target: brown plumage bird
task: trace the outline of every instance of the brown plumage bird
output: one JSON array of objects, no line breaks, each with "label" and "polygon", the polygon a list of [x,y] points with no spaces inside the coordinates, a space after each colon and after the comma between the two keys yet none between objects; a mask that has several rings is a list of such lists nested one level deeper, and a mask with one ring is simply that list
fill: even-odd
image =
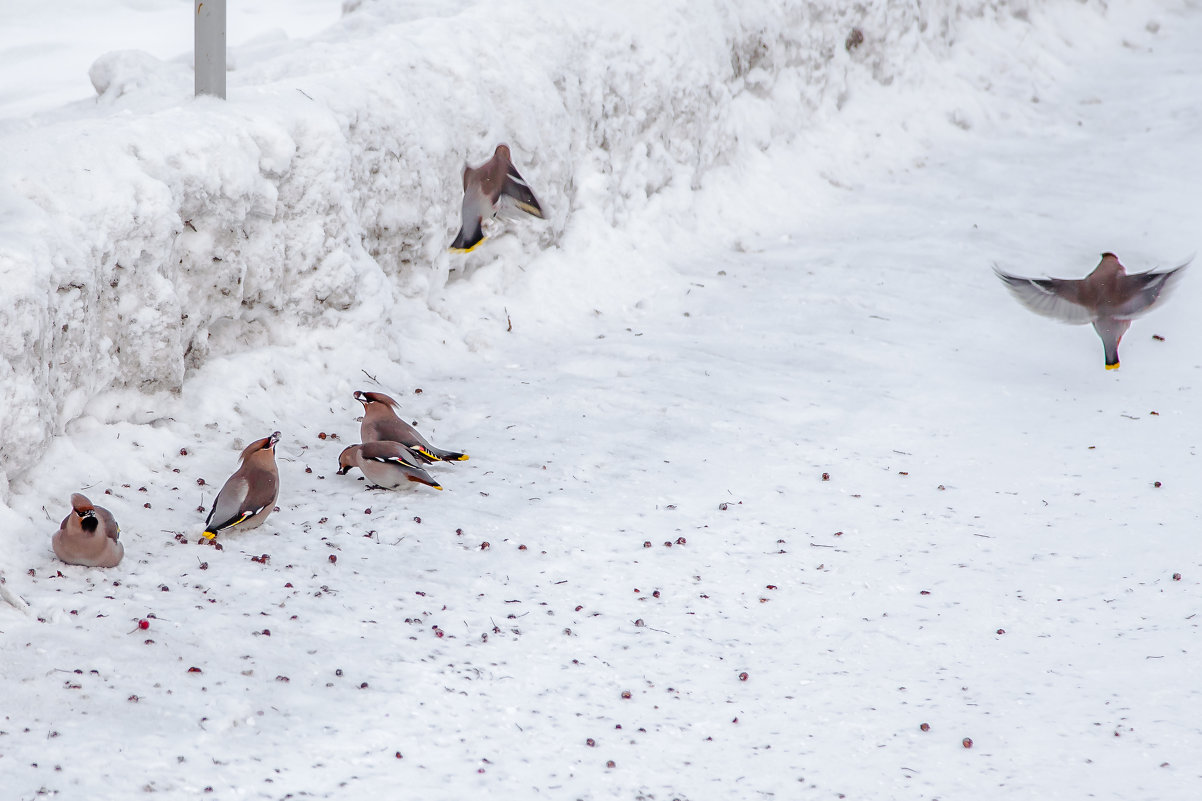
[{"label": "brown plumage bird", "polygon": [[1169,293],[1182,276],[1188,261],[1172,269],[1158,272],[1151,271],[1129,275],[1114,253],[1107,252],[1093,271],[1084,279],[1043,279],[1025,278],[1008,274],[995,267],[995,272],[1020,302],[1035,313],[1071,324],[1091,323],[1104,345],[1106,369],[1117,369],[1120,365],[1118,347],[1122,337],[1131,325],[1131,320],[1156,307]]},{"label": "brown plumage bird", "polygon": [[367,480],[377,486],[389,489],[397,489],[410,483],[419,483],[439,490],[443,489],[419,463],[416,454],[403,444],[392,441],[375,441],[350,446],[340,454],[338,475],[346,475],[352,467],[360,468]]},{"label": "brown plumage bird", "polygon": [[364,405],[364,416],[361,425],[361,438],[364,443],[384,440],[402,443],[416,454],[419,462],[425,464],[435,461],[466,461],[469,457],[466,453],[448,451],[436,448],[413,427],[397,415],[398,402],[384,393],[355,391],[353,397]]},{"label": "brown plumage bird", "polygon": [[529,187],[512,163],[510,150],[506,144],[499,144],[496,149],[493,157],[479,167],[465,166],[463,176],[464,196],[462,208],[462,226],[451,247],[452,251],[469,252],[476,248],[484,239],[482,224],[484,217],[492,217],[507,204],[541,219],[544,215],[540,205]]},{"label": "brown plumage bird", "polygon": [[226,482],[218,494],[206,522],[205,537],[211,540],[219,533],[231,528],[252,529],[262,524],[274,508],[278,496],[279,482],[274,449],[280,438],[280,432],[276,431],[269,436],[252,442],[241,452],[241,466]]},{"label": "brown plumage bird", "polygon": [[124,545],[119,541],[120,529],[112,514],[106,508],[94,506],[83,494],[76,493],[71,496],[72,511],[62,522],[60,528],[54,535],[52,541],[53,550],[59,559],[69,564],[97,567],[114,567],[120,563],[124,554]]}]

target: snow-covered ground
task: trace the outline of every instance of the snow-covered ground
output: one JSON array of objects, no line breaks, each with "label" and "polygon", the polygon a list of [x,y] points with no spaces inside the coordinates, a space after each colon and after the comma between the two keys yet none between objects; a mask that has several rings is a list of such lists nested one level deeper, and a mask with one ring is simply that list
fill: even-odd
[{"label": "snow-covered ground", "polygon": [[[1192,3],[1020,4],[982,14],[870,6],[861,48],[843,49],[849,18],[782,3],[715,4],[686,25],[688,4],[667,4],[634,23],[532,2],[436,5],[376,0],[310,40],[274,38],[241,54],[228,105],[187,101],[187,61],[107,60],[132,81],[128,94],[0,121],[5,152],[37,156],[4,164],[8,290],[42,310],[4,309],[5,325],[105,316],[105,335],[46,340],[61,369],[5,376],[8,405],[37,392],[37,424],[6,408],[6,439],[40,444],[32,455],[3,451],[9,484],[0,532],[5,589],[29,602],[28,614],[0,604],[0,769],[9,797],[126,798],[143,791],[220,798],[850,798],[1192,799],[1202,779],[1197,621],[1202,562],[1195,546],[1199,401],[1195,278],[1125,337],[1122,370],[1105,372],[1096,335],[1034,317],[1014,303],[989,270],[1080,276],[1111,249],[1133,270],[1178,263],[1199,247],[1202,10]],[[339,450],[357,438],[355,388],[390,391],[438,446],[468,450],[471,461],[436,469],[446,491],[378,492],[334,473]],[[449,256],[462,160],[481,161],[503,136],[552,219],[508,222],[477,254]],[[243,443],[280,429],[281,507],[260,530],[222,536],[223,550],[196,546],[205,512]],[[84,490],[122,521],[127,560],[112,571],[61,566],[48,547],[71,492]],[[540,57],[526,87],[509,85],[515,69],[447,31],[483,19],[530,31]],[[762,62],[719,66],[723,47],[765,30],[774,10],[790,23],[766,38]],[[345,49],[394,41],[403,61],[352,69]],[[160,338],[138,303],[202,320]],[[345,83],[398,68],[432,85]],[[46,334],[2,328],[6,358]],[[220,157],[194,124],[208,116],[231,147]],[[167,218],[190,203],[209,228]],[[391,155],[370,150],[386,132],[406,144]],[[90,295],[96,280],[116,277],[127,290]],[[157,264],[163,242],[188,270]],[[11,272],[36,254],[36,281]],[[442,90],[464,107],[453,113],[433,102]],[[79,172],[90,153],[106,182]],[[542,81],[555,68],[576,91]]]}]

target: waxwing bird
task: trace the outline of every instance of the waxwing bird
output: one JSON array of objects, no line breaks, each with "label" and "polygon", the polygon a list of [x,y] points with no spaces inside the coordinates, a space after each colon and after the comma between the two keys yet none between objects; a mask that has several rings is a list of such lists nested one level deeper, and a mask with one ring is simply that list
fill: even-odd
[{"label": "waxwing bird", "polygon": [[354,397],[364,405],[364,416],[361,425],[361,438],[364,443],[384,440],[398,442],[406,446],[417,455],[419,463],[425,464],[435,461],[466,461],[469,457],[464,453],[447,451],[434,447],[414,428],[403,420],[396,414],[397,402],[385,393],[354,391]]},{"label": "waxwing bird", "polygon": [[53,550],[58,558],[65,563],[93,567],[113,567],[121,563],[125,550],[119,539],[120,529],[112,514],[106,508],[94,506],[83,494],[76,493],[71,496],[72,511],[62,522],[60,528],[54,535],[52,541]]},{"label": "waxwing bird", "polygon": [[241,466],[226,482],[218,494],[206,522],[204,537],[211,540],[219,533],[230,528],[252,529],[262,524],[274,508],[278,494],[279,482],[274,449],[281,435],[277,430],[269,436],[252,442],[241,452]]},{"label": "waxwing bird", "polygon": [[345,475],[353,467],[358,467],[372,484],[389,489],[397,489],[411,482],[422,484],[439,490],[443,489],[419,464],[413,452],[402,443],[390,441],[375,441],[350,446],[340,454],[338,475]]},{"label": "waxwing bird", "polygon": [[1097,267],[1084,279],[1041,279],[1025,278],[1008,274],[995,267],[995,272],[1019,301],[1035,313],[1071,324],[1091,323],[1104,345],[1106,370],[1120,367],[1118,346],[1132,319],[1152,309],[1165,298],[1180,279],[1189,261],[1174,268],[1159,272],[1151,271],[1129,275],[1114,253],[1106,252]]},{"label": "waxwing bird", "polygon": [[462,226],[450,249],[459,252],[469,252],[476,248],[485,238],[482,227],[484,217],[494,217],[501,208],[502,203],[511,204],[522,211],[539,218],[545,218],[541,207],[528,185],[513,165],[509,148],[504,144],[499,144],[492,158],[477,168],[466,166],[463,174],[464,196],[462,208]]}]

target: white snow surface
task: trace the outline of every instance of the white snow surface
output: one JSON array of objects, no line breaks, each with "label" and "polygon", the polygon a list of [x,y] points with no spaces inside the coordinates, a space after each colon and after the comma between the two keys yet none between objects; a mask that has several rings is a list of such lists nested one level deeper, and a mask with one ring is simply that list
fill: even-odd
[{"label": "white snow surface", "polygon": [[[0,262],[9,301],[0,308],[4,493],[0,524],[0,770],[7,797],[421,798],[426,799],[1193,798],[1202,780],[1202,692],[1197,688],[1199,362],[1196,278],[1126,335],[1121,371],[1103,371],[1101,343],[1089,328],[1058,326],[1017,306],[989,270],[1077,277],[1111,249],[1134,271],[1180,263],[1197,248],[1202,11],[1195,2],[890,3],[782,2],[444,3],[361,0],[328,28],[315,1],[288,32],[231,40],[230,100],[192,99],[188,58],[159,27],[91,54],[97,97],[60,106],[66,71],[0,108]],[[381,492],[335,473],[338,452],[358,437],[356,388],[389,391],[437,446],[469,451],[471,461],[433,468],[446,491]],[[445,252],[457,227],[462,163],[482,161],[504,140],[549,215],[493,223],[494,237],[468,257]],[[260,529],[221,536],[222,550],[196,545],[206,512],[244,444],[279,428],[280,507]],[[59,564],[49,542],[75,490],[110,508],[121,523],[127,559],[110,571]],[[120,26],[107,12],[167,5],[109,2],[75,6],[96,33]],[[74,60],[91,40],[67,28],[57,39]],[[4,38],[0,64],[26,63],[19,39]],[[22,20],[54,42],[39,10]]]}]

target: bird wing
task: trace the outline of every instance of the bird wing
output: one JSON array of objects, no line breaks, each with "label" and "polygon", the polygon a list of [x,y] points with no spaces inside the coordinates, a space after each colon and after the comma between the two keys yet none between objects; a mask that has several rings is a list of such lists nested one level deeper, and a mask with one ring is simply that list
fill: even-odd
[{"label": "bird wing", "polygon": [[1131,319],[1145,313],[1153,308],[1172,291],[1180,281],[1189,262],[1167,271],[1139,273],[1123,277],[1121,285],[1123,301],[1113,309],[1112,314],[1118,319]]},{"label": "bird wing", "polygon": [[501,187],[501,194],[509,198],[519,209],[543,220],[544,215],[540,205],[526,182],[511,163]]},{"label": "bird wing", "polygon": [[423,463],[428,463],[424,456],[417,454],[412,447],[397,441],[382,440],[362,444],[360,452],[364,458],[385,463],[402,464],[419,469]]},{"label": "bird wing", "polygon": [[1091,309],[1079,302],[1082,281],[1061,279],[1035,279],[1016,276],[1008,274],[995,267],[995,272],[1015,297],[1026,307],[1037,314],[1071,324],[1082,324],[1091,322],[1096,315]]},{"label": "bird wing", "polygon": [[234,475],[226,484],[219,493],[213,508],[206,522],[206,531],[217,532],[236,526],[274,503],[276,495],[276,484],[275,480],[252,483],[246,476]]}]

